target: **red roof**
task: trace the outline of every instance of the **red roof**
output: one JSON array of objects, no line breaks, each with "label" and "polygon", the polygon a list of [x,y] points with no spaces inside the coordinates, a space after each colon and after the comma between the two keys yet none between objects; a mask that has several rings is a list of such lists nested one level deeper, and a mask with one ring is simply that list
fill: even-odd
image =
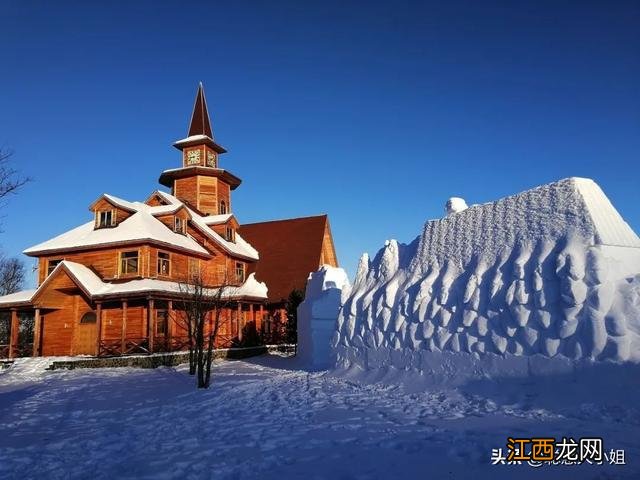
[{"label": "red roof", "polygon": [[[240,235],[258,251],[260,258],[256,264],[249,266],[250,272],[255,271],[257,280],[266,282],[268,289],[269,303],[278,303],[287,299],[292,290],[297,289],[304,291],[309,274],[320,267],[323,248],[331,248],[332,258],[336,259],[327,215],[318,216],[271,221],[242,225],[240,229]],[[326,230],[330,245],[324,245]]]}]

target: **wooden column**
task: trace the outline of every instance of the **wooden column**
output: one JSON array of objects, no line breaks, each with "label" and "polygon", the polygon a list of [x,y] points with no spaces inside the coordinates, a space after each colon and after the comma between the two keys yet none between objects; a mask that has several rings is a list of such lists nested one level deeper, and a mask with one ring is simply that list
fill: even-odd
[{"label": "wooden column", "polygon": [[11,309],[11,320],[10,331],[9,354],[9,359],[15,358],[17,351],[19,336],[19,320],[16,309]]},{"label": "wooden column", "polygon": [[149,350],[152,354],[154,350],[155,321],[154,306],[154,299],[150,298],[148,300],[148,306],[147,313],[148,319],[147,323],[148,331],[147,333],[148,337]]},{"label": "wooden column", "polygon": [[121,342],[121,354],[122,356],[125,352],[126,335],[127,313],[127,301],[123,299],[122,304],[122,319]]},{"label": "wooden column", "polygon": [[239,301],[238,303],[237,310],[237,322],[238,340],[242,342],[242,328],[243,324],[242,317],[242,305]]},{"label": "wooden column", "polygon": [[254,331],[257,331],[257,327],[256,323],[255,312],[253,303],[250,303],[249,306],[249,322],[252,322],[253,324]]},{"label": "wooden column", "polygon": [[39,356],[40,349],[41,335],[41,320],[40,309],[36,307],[34,317],[34,336],[33,349],[32,356]]},{"label": "wooden column", "polygon": [[263,306],[264,305],[260,304],[259,309],[260,325],[260,329],[258,330],[262,331],[263,326],[264,314],[263,310]]},{"label": "wooden column", "polygon": [[102,334],[103,330],[102,325],[102,307],[101,302],[96,302],[96,356],[100,356],[100,347],[102,340]]},{"label": "wooden column", "polygon": [[171,347],[171,340],[173,335],[174,329],[174,320],[173,303],[170,299],[167,303],[167,333],[166,331],[167,339],[167,344],[170,349]]}]

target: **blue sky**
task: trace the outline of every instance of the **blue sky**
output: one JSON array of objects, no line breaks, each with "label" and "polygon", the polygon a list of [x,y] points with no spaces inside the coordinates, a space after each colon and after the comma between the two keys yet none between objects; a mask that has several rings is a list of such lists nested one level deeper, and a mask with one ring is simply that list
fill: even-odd
[{"label": "blue sky", "polygon": [[447,197],[462,196],[470,203],[485,202],[570,175],[595,178],[633,228],[640,232],[640,28],[640,3],[620,1],[436,2],[26,2],[0,3],[3,27],[0,33],[0,145],[13,149],[15,166],[35,180],[3,207],[0,243],[9,256],[90,219],[89,204],[103,191],[132,200],[142,200],[156,188],[160,171],[180,165],[180,155],[170,144],[185,135],[197,83],[204,82],[216,140],[229,150],[220,164],[244,180],[234,197],[234,211],[242,223],[328,212],[340,261],[353,276],[360,253],[377,251],[388,237],[411,242],[427,219],[440,217]]}]

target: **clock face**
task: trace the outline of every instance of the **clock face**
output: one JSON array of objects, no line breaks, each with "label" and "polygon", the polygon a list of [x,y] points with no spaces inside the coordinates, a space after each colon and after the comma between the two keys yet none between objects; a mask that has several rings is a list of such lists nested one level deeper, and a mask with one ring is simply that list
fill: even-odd
[{"label": "clock face", "polygon": [[214,153],[212,152],[207,152],[207,166],[215,168],[216,166],[216,158]]},{"label": "clock face", "polygon": [[191,165],[200,163],[200,150],[192,150],[187,152],[187,164]]}]

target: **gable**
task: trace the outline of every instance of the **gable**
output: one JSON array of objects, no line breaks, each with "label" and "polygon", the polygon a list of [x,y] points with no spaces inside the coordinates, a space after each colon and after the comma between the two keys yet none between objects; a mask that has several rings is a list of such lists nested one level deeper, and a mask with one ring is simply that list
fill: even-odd
[{"label": "gable", "polygon": [[312,217],[300,218],[241,225],[240,230],[241,235],[258,251],[260,258],[255,266],[250,266],[250,271],[256,272],[256,279],[267,283],[269,302],[276,303],[287,299],[291,291],[295,289],[304,290],[309,273],[317,270],[320,266],[324,257],[337,265],[337,261],[333,247],[333,242],[326,215]]}]

